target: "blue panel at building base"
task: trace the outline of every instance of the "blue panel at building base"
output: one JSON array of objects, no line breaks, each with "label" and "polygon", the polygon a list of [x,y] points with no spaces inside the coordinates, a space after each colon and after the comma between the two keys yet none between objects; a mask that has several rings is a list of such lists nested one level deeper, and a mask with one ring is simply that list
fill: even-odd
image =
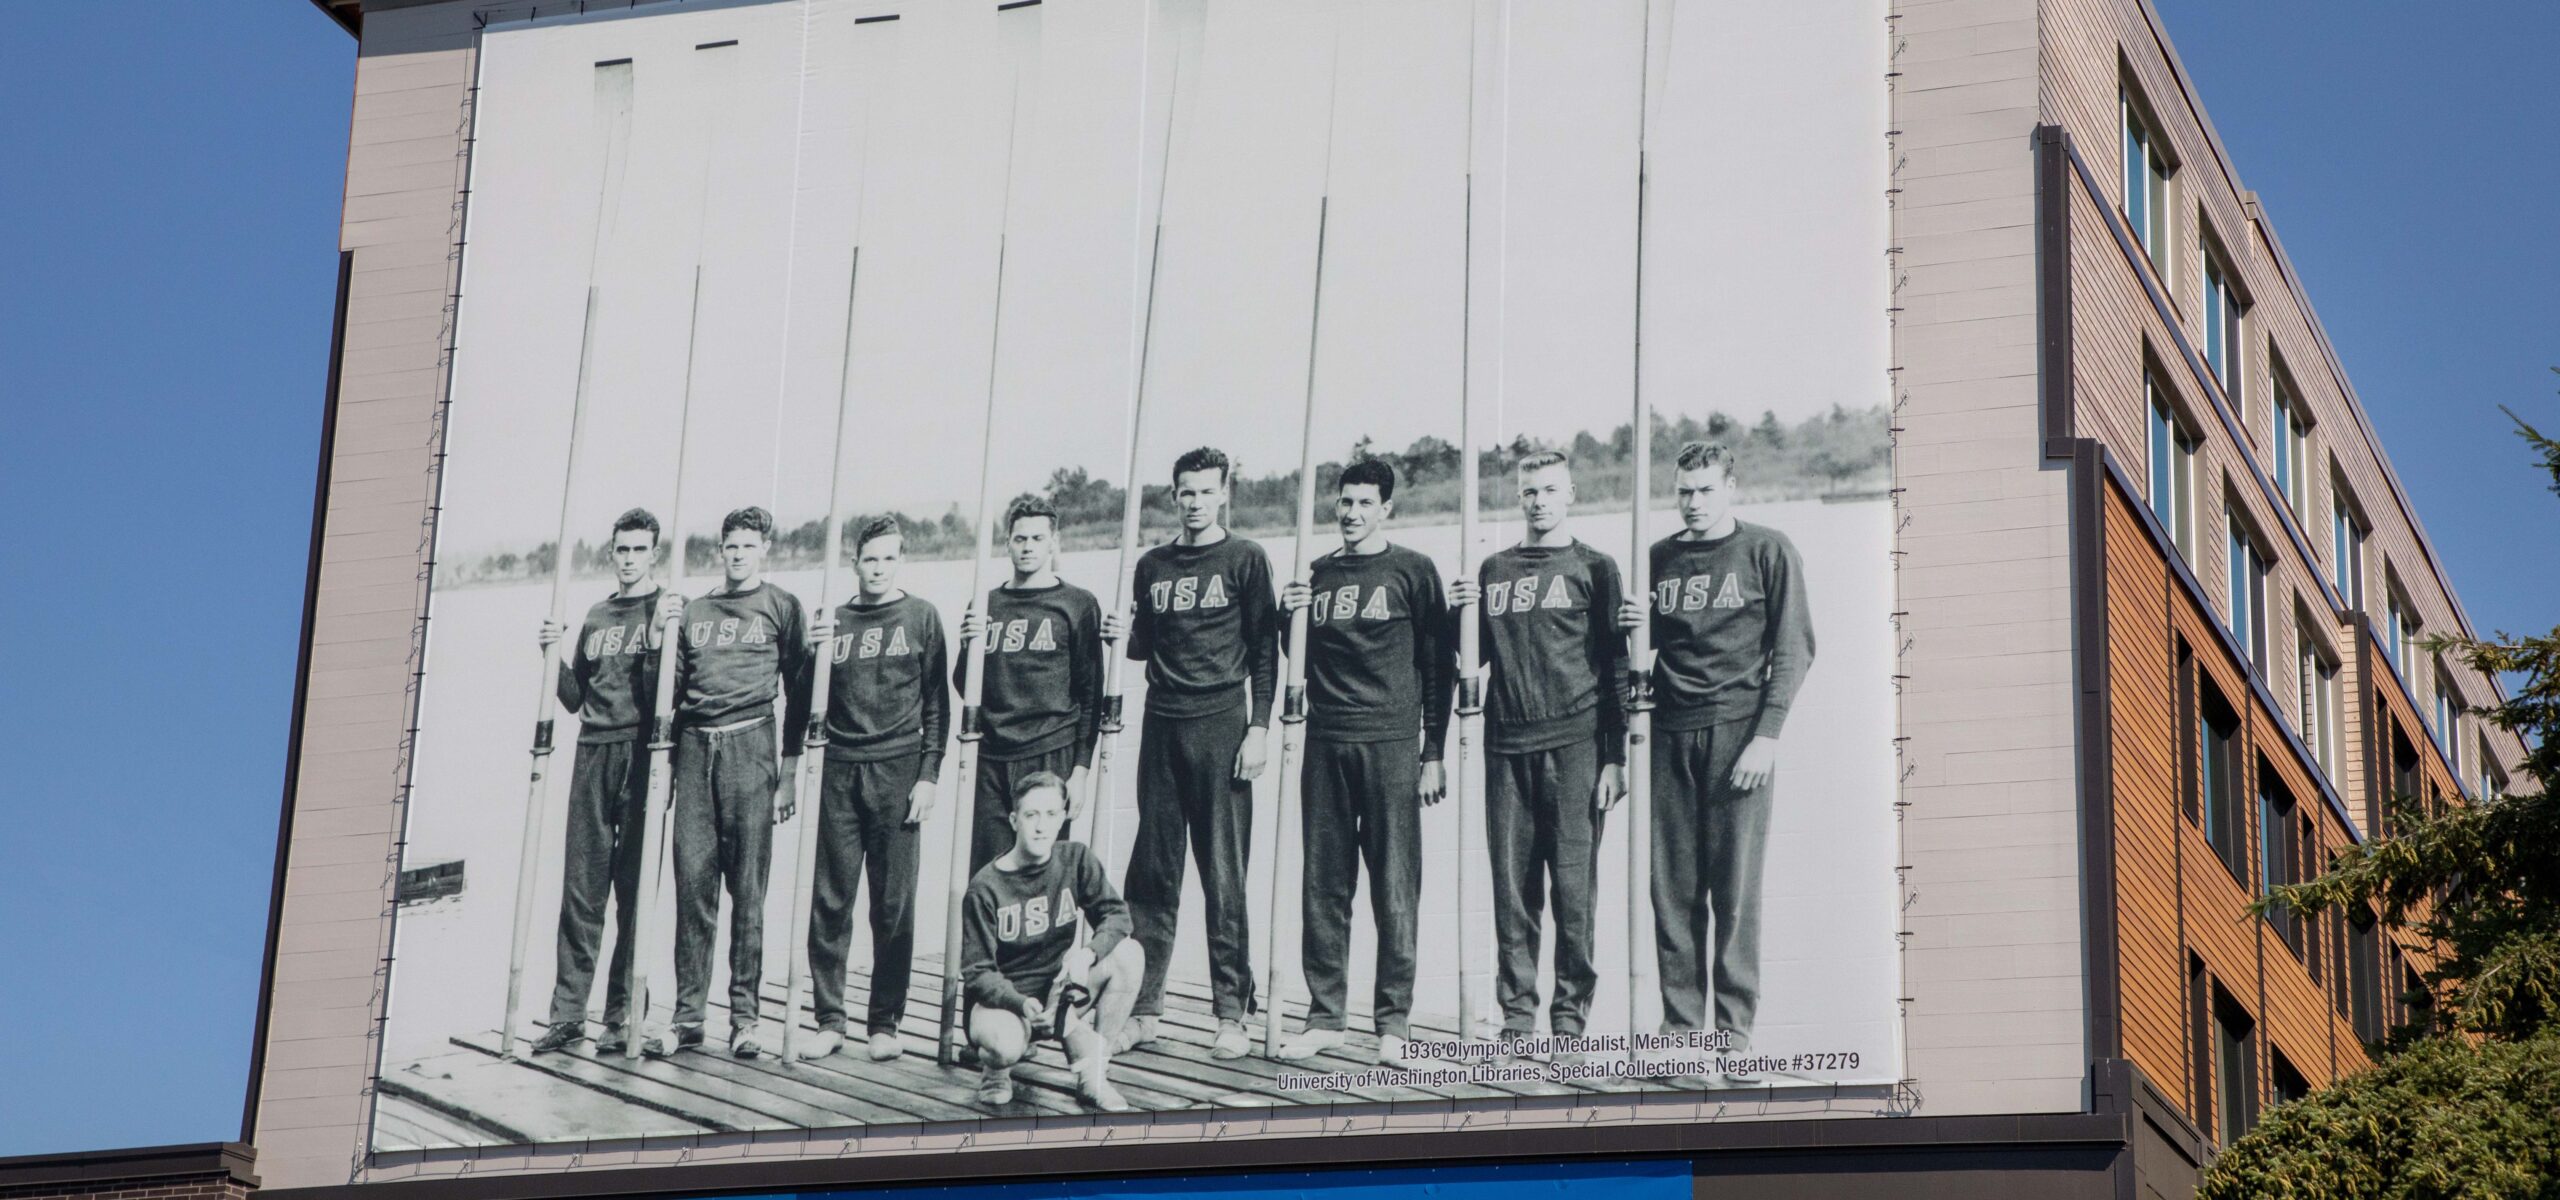
[{"label": "blue panel at building base", "polygon": [[1347,1169],[1232,1175],[1173,1176],[1128,1180],[1086,1180],[878,1190],[775,1193],[726,1200],[976,1200],[1177,1200],[1188,1197],[1222,1196],[1242,1200],[1399,1200],[1419,1196],[1445,1200],[1544,1200],[1572,1191],[1613,1200],[1687,1200],[1693,1193],[1692,1169],[1688,1161],[1638,1161],[1431,1167],[1378,1170]]}]

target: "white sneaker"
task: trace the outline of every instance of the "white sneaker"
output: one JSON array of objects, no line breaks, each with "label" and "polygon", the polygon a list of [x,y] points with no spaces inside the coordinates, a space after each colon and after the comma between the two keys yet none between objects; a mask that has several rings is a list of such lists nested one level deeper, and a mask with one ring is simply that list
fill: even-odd
[{"label": "white sneaker", "polygon": [[1410,1069],[1422,1064],[1412,1056],[1409,1040],[1401,1036],[1381,1034],[1378,1040],[1377,1063],[1382,1066]]},{"label": "white sneaker", "polygon": [[880,1062],[892,1061],[902,1056],[905,1048],[901,1036],[894,1031],[884,1031],[871,1035],[868,1040],[867,1055],[871,1061]]},{"label": "white sneaker", "polygon": [[1131,1111],[1133,1106],[1117,1091],[1108,1078],[1109,1058],[1098,1054],[1074,1065],[1081,1095],[1096,1108],[1106,1113],[1119,1113]]},{"label": "white sneaker", "polygon": [[1126,1019],[1113,1038],[1112,1050],[1116,1053],[1153,1045],[1157,1039],[1156,1031],[1159,1018],[1153,1015],[1135,1015]]},{"label": "white sneaker", "polygon": [[1011,1068],[990,1065],[981,1068],[981,1077],[975,1089],[975,1099],[985,1106],[999,1108],[1009,1105],[1014,1099],[1015,1087]]},{"label": "white sneaker", "polygon": [[1215,1060],[1235,1060],[1246,1056],[1250,1048],[1250,1038],[1243,1023],[1235,1020],[1225,1020],[1220,1022],[1209,1056]]},{"label": "white sneaker", "polygon": [[1310,1028],[1301,1032],[1283,1044],[1278,1055],[1280,1059],[1292,1062],[1307,1062],[1340,1045],[1345,1038],[1342,1030]]},{"label": "white sneaker", "polygon": [[801,1044],[795,1051],[796,1057],[807,1062],[826,1058],[838,1052],[843,1047],[844,1037],[839,1030],[821,1030]]}]

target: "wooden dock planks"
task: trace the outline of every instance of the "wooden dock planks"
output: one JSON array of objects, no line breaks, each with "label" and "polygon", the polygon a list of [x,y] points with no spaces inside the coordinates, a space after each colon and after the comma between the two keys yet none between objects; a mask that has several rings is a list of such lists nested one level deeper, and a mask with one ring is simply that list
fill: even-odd
[{"label": "wooden dock planks", "polygon": [[[823,1129],[1092,1114],[1060,1047],[1045,1043],[1015,1069],[1015,1100],[999,1110],[983,1105],[974,1096],[981,1072],[972,1067],[944,1068],[932,1056],[941,979],[938,961],[917,964],[902,1025],[905,1052],[888,1062],[871,1061],[860,1025],[868,988],[867,972],[849,979],[847,1007],[856,1025],[839,1053],[818,1061],[787,1065],[770,1053],[753,1060],[733,1059],[717,1036],[701,1048],[666,1060],[595,1054],[587,1042],[562,1052],[502,1059],[494,1032],[454,1038],[454,1050],[385,1074],[376,1116],[375,1151],[397,1153],[500,1142],[547,1143],[779,1128]],[[1114,1057],[1112,1082],[1141,1111],[1383,1103],[1450,1105],[1458,1101],[1643,1090],[1633,1081],[1604,1079],[1573,1085],[1534,1081],[1464,1082],[1433,1088],[1372,1086],[1319,1094],[1281,1088],[1283,1074],[1357,1072],[1374,1067],[1375,1037],[1357,1033],[1309,1063],[1284,1063],[1254,1055],[1222,1062],[1209,1056],[1217,1025],[1205,986],[1175,982],[1153,1043]],[[1429,1041],[1452,1038],[1454,1021],[1416,1020],[1415,1036]],[[767,989],[766,1021],[778,1019],[784,1000],[779,986]],[[715,1002],[706,1024],[715,1036],[728,1027],[727,1013]],[[814,1028],[814,1015],[804,1006],[790,1016],[805,1029]],[[1304,1005],[1291,1002],[1283,1009],[1294,1029]]]}]

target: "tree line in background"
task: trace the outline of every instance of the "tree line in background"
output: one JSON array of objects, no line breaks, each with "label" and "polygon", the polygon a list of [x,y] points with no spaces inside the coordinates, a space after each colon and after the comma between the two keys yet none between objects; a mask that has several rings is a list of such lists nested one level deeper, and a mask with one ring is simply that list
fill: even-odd
[{"label": "tree line in background", "polygon": [[[1888,414],[1882,406],[1854,410],[1838,406],[1789,426],[1767,411],[1750,425],[1723,413],[1667,419],[1656,413],[1650,445],[1655,501],[1669,501],[1676,454],[1685,442],[1704,441],[1729,445],[1737,454],[1735,475],[1747,503],[1856,498],[1880,494],[1889,484],[1891,448]],[[1479,505],[1496,517],[1512,509],[1513,471],[1521,460],[1537,452],[1563,451],[1573,464],[1579,507],[1584,511],[1625,511],[1634,475],[1632,424],[1621,424],[1602,436],[1586,430],[1560,442],[1522,435],[1479,452]],[[1318,516],[1345,463],[1381,458],[1397,469],[1396,525],[1448,524],[1460,510],[1462,450],[1448,439],[1426,434],[1400,450],[1382,447],[1364,435],[1341,458],[1317,464]],[[1126,495],[1122,486],[1095,477],[1085,467],[1057,468],[1037,494],[1058,510],[1066,550],[1116,548]],[[1245,536],[1272,537],[1293,533],[1300,474],[1296,468],[1256,474],[1250,462],[1238,462],[1227,523]],[[524,551],[496,551],[437,565],[438,587],[513,582],[547,578],[555,563],[553,542]],[[904,552],[911,561],[965,558],[975,516],[956,503],[937,514],[895,513],[904,529]],[[822,560],[823,522],[815,517],[778,531],[767,569],[816,567]],[[1174,523],[1170,479],[1145,485],[1142,541],[1170,538]],[[573,542],[572,575],[582,578],[610,576],[609,544],[599,538]],[[685,539],[687,576],[717,574],[717,536],[694,532]],[[838,534],[848,556],[860,526],[879,512],[849,513]]]}]

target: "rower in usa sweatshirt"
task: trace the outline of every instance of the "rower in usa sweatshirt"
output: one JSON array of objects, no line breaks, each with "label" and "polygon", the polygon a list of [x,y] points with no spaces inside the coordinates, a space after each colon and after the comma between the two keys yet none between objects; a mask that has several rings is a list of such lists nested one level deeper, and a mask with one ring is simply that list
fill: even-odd
[{"label": "rower in usa sweatshirt", "polygon": [[[770,871],[773,826],[796,809],[796,769],[786,771],[776,754],[797,760],[809,711],[814,657],[799,599],[760,576],[773,528],[772,516],[759,506],[728,513],[721,528],[724,585],[684,605],[673,770],[672,832],[677,919],[675,956],[677,992],[672,1034],[647,1048],[666,1055],[702,1043],[715,934],[724,886],[729,900],[731,1053],[745,1059],[762,1053],[753,1033],[760,1016],[764,900]],[[777,698],[782,703],[779,739],[773,722]]]},{"label": "rower in usa sweatshirt", "polygon": [[1377,948],[1373,1021],[1383,1065],[1407,1063],[1422,867],[1420,810],[1445,795],[1442,760],[1455,680],[1454,631],[1439,570],[1426,555],[1386,541],[1397,477],[1388,462],[1372,458],[1350,464],[1341,475],[1334,513],[1344,544],[1311,564],[1309,584],[1288,588],[1283,608],[1308,607],[1308,736],[1301,809],[1304,852],[1302,958],[1312,998],[1306,1028],[1279,1051],[1284,1060],[1307,1061],[1342,1043],[1347,1021],[1347,967],[1354,895],[1363,862],[1368,866]]},{"label": "rower in usa sweatshirt", "polygon": [[[971,628],[982,623],[988,632],[979,713],[979,760],[971,813],[971,872],[1003,853],[1015,840],[1007,815],[1010,794],[1023,778],[1046,771],[1069,781],[1070,792],[1081,797],[1101,727],[1103,643],[1101,607],[1092,592],[1058,578],[1054,566],[1060,532],[1057,511],[1044,500],[1026,496],[1008,510],[1004,527],[1012,577],[985,597],[983,622],[975,612],[964,617],[961,651],[953,666],[953,685],[965,691]],[[1072,821],[1060,837],[1072,837]]]},{"label": "rower in usa sweatshirt", "polygon": [[914,911],[920,861],[921,820],[935,796],[949,732],[948,655],[939,614],[929,602],[897,588],[897,574],[903,563],[903,531],[894,517],[880,517],[858,530],[854,552],[861,589],[836,611],[824,658],[831,673],[818,832],[820,837],[807,950],[814,981],[814,1014],[821,1033],[807,1045],[807,1056],[821,1058],[840,1048],[846,1023],[844,984],[858,884],[867,878],[870,909],[871,961],[866,1050],[872,1061],[890,1061],[903,1052],[897,1029],[908,997],[914,948]]},{"label": "rower in usa sweatshirt", "polygon": [[[581,1037],[610,899],[617,932],[607,971],[607,994],[599,1052],[621,1051],[634,949],[631,938],[641,857],[639,832],[646,804],[648,772],[647,729],[658,676],[659,627],[654,618],[664,592],[649,579],[661,531],[653,514],[632,508],[615,521],[610,545],[618,590],[591,606],[555,680],[557,699],[579,724],[567,806],[561,903],[556,942],[556,972],[547,1031],[531,1047],[535,1054],[565,1049]],[[564,630],[546,619],[539,638],[545,647],[557,641]]]},{"label": "rower in usa sweatshirt", "polygon": [[1561,453],[1541,452],[1522,459],[1516,471],[1529,538],[1484,560],[1473,588],[1451,597],[1461,606],[1474,600],[1489,679],[1487,694],[1486,814],[1498,944],[1497,989],[1506,1040],[1535,1032],[1543,895],[1552,894],[1557,926],[1554,993],[1547,1013],[1552,1034],[1582,1034],[1598,975],[1593,965],[1597,864],[1603,812],[1624,794],[1624,638],[1617,624],[1624,591],[1615,560],[1563,531],[1574,494],[1569,464]]},{"label": "rower in usa sweatshirt", "polygon": [[1759,996],[1762,875],[1780,735],[1815,653],[1800,555],[1783,532],[1733,517],[1732,451],[1722,446],[1694,442],[1680,449],[1674,479],[1684,528],[1650,547],[1653,595],[1629,606],[1629,616],[1650,621],[1656,660],[1651,680],[1657,705],[1650,754],[1652,780],[1651,879],[1665,1024],[1674,1031],[1725,1030],[1736,1053],[1749,1046]]},{"label": "rower in usa sweatshirt", "polygon": [[1174,498],[1184,529],[1176,541],[1147,550],[1134,567],[1135,608],[1125,653],[1147,667],[1147,691],[1136,776],[1139,827],[1124,883],[1149,974],[1137,997],[1135,1035],[1143,1041],[1163,1009],[1162,994],[1176,936],[1188,851],[1202,866],[1213,1008],[1222,1026],[1212,1054],[1229,1059],[1245,1053],[1244,1018],[1255,1007],[1245,875],[1252,828],[1253,781],[1264,769],[1266,729],[1277,685],[1280,625],[1269,558],[1257,543],[1230,533],[1220,523],[1232,466],[1222,452],[1203,447],[1183,454],[1173,467]]}]

